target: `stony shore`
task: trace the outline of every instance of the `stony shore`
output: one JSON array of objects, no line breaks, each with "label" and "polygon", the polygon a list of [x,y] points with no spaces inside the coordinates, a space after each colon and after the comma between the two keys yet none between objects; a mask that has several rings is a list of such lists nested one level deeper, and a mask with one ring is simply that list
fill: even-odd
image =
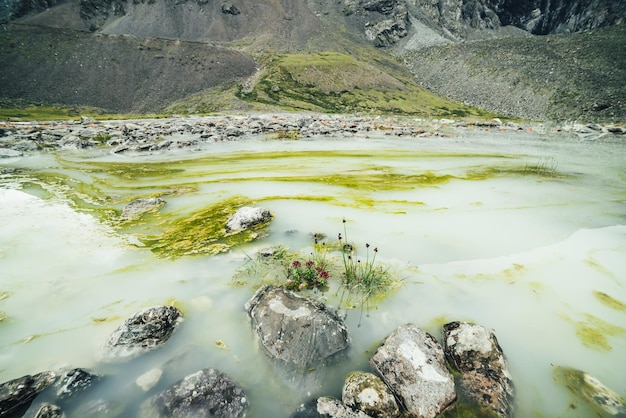
[{"label": "stony shore", "polygon": [[625,126],[611,126],[571,124],[563,125],[504,123],[498,119],[474,122],[439,119],[428,120],[403,117],[392,117],[348,115],[296,114],[287,113],[232,116],[177,117],[172,118],[100,121],[85,117],[75,121],[32,122],[14,121],[0,122],[0,158],[19,156],[26,152],[41,150],[68,149],[80,149],[92,147],[109,147],[112,153],[157,151],[197,147],[207,143],[236,140],[247,136],[266,135],[270,138],[290,140],[320,136],[347,137],[380,134],[399,137],[456,136],[463,130],[490,129],[505,131],[531,131],[539,133],[568,133],[589,140],[622,135],[626,132]]}]

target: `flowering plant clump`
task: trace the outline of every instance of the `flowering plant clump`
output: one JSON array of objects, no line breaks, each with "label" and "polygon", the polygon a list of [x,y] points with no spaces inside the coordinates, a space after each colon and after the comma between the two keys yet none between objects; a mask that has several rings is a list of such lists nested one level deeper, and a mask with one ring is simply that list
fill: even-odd
[{"label": "flowering plant clump", "polygon": [[370,254],[370,243],[365,243],[366,253],[364,260],[362,260],[356,256],[355,248],[347,239],[346,219],[343,220],[344,228],[343,236],[340,232],[338,236],[339,245],[341,249],[344,271],[342,286],[350,293],[357,294],[362,298],[362,302],[366,302],[371,298],[388,290],[393,285],[388,269],[376,263],[376,257],[378,253],[378,247],[373,248],[373,252]]},{"label": "flowering plant clump", "polygon": [[305,262],[304,264],[298,260],[292,261],[287,270],[287,279],[285,283],[285,289],[296,291],[306,289],[321,289],[326,288],[328,284],[329,274],[325,269],[314,261],[310,260]]}]

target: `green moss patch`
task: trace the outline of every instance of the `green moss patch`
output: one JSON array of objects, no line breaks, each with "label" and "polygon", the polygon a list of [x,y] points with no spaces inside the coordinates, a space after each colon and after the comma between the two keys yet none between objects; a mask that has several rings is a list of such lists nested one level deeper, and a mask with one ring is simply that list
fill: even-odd
[{"label": "green moss patch", "polygon": [[227,251],[233,246],[254,240],[259,237],[259,230],[267,225],[261,224],[245,230],[228,232],[225,226],[228,218],[234,214],[239,207],[252,203],[249,199],[239,196],[234,196],[225,200],[193,213],[188,216],[172,221],[162,234],[144,239],[143,242],[156,254],[163,257],[175,258],[186,255],[199,254],[215,255]]}]

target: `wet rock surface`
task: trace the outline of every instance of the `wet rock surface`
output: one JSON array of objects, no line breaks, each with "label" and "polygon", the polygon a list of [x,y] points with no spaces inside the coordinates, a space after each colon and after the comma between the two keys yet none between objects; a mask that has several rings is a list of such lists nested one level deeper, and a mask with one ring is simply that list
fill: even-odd
[{"label": "wet rock surface", "polygon": [[370,416],[360,411],[351,409],[338,400],[330,397],[320,397],[300,406],[291,416],[291,418],[367,418]]},{"label": "wet rock surface", "polygon": [[24,414],[38,394],[54,383],[56,376],[53,372],[43,372],[33,375],[28,375],[15,379],[0,384],[0,417],[16,417]]},{"label": "wet rock surface", "polygon": [[215,369],[207,368],[186,377],[169,388],[153,396],[142,404],[139,417],[144,418],[177,417],[196,417],[207,416],[236,418],[245,417],[247,413],[248,403],[244,390],[226,374]]},{"label": "wet rock surface", "polygon": [[377,376],[370,373],[360,372],[353,372],[348,375],[344,384],[342,392],[342,400],[343,404],[355,410],[359,410],[372,417],[383,418],[400,417],[400,411],[393,394],[381,379]]},{"label": "wet rock surface", "polygon": [[251,299],[246,303],[245,308],[252,321],[252,325],[263,347],[270,357],[302,370],[312,367],[322,367],[326,360],[346,349],[349,344],[349,340],[347,328],[341,319],[335,314],[329,311],[325,305],[313,299],[301,297],[280,287],[267,285],[259,289]]},{"label": "wet rock surface", "polygon": [[559,366],[555,368],[554,373],[555,380],[560,384],[565,386],[574,394],[583,399],[601,414],[607,414],[611,416],[626,417],[626,403],[622,397],[593,376],[583,371],[571,368]]},{"label": "wet rock surface", "polygon": [[504,355],[495,335],[490,331],[480,325],[464,322],[452,322],[444,325],[443,329],[444,339],[444,351],[452,367],[460,372],[459,387],[462,397],[466,398],[498,416],[503,417],[513,416],[514,388]]},{"label": "wet rock surface", "polygon": [[384,341],[370,360],[371,367],[378,373],[393,392],[411,417],[435,417],[455,401],[456,395],[453,377],[446,368],[443,349],[434,337],[413,324],[406,324],[395,329]]},{"label": "wet rock surface", "polygon": [[112,334],[106,342],[100,353],[101,360],[108,361],[126,360],[160,347],[166,342],[183,319],[182,313],[173,306],[157,306],[142,310],[128,319],[116,330]]},{"label": "wet rock surface", "polygon": [[62,374],[54,385],[56,390],[56,397],[59,399],[66,399],[74,397],[92,387],[100,378],[100,376],[94,375],[87,371],[81,368],[74,368]]},{"label": "wet rock surface", "polygon": [[43,404],[38,410],[36,414],[35,413],[35,418],[58,418],[65,417],[63,410],[59,406],[52,404]]},{"label": "wet rock surface", "polygon": [[254,226],[268,222],[273,218],[269,210],[264,208],[244,206],[240,208],[227,220],[226,227],[227,231],[237,231],[247,229]]}]

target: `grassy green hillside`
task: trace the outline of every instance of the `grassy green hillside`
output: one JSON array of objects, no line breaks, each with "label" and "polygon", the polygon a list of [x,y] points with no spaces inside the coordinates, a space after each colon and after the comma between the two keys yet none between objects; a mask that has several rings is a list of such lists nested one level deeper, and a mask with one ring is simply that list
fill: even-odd
[{"label": "grassy green hillside", "polygon": [[[278,107],[287,110],[301,110],[332,113],[352,113],[356,112],[402,114],[407,115],[456,117],[467,116],[488,117],[492,115],[475,108],[468,107],[456,102],[435,96],[415,85],[407,73],[375,62],[364,62],[346,54],[332,52],[303,54],[273,54],[263,58],[264,68],[250,85],[240,84],[233,90],[221,92],[222,95],[234,94],[238,99],[255,107],[266,105]],[[168,108],[170,112],[179,113],[191,110],[215,111],[215,104],[224,102],[214,99],[219,93],[209,91],[190,100],[184,100]]]}]

